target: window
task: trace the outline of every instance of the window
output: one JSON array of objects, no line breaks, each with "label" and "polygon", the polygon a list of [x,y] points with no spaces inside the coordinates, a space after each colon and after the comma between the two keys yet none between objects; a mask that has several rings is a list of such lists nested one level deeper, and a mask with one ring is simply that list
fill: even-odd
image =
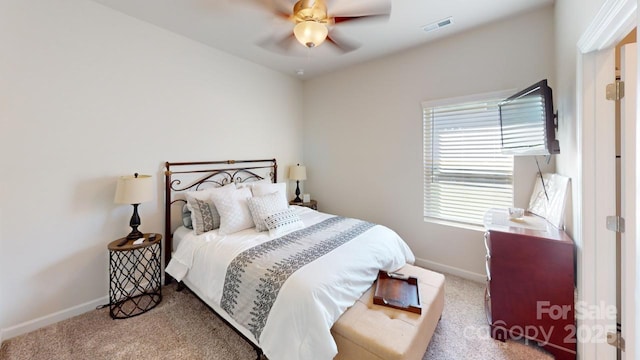
[{"label": "window", "polygon": [[513,203],[513,156],[501,154],[501,135],[498,103],[509,94],[494,93],[465,98],[423,103],[424,182],[424,213],[425,221],[443,221],[474,225],[482,225],[485,211],[493,207],[511,207]]}]

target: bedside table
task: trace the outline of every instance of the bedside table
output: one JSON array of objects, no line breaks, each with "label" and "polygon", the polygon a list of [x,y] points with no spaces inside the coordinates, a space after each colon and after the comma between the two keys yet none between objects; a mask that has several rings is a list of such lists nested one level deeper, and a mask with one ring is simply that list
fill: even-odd
[{"label": "bedside table", "polygon": [[297,202],[291,201],[290,200],[289,205],[294,205],[306,207],[310,208],[314,210],[317,210],[317,201],[315,200],[311,200],[308,202]]},{"label": "bedside table", "polygon": [[157,306],[162,301],[161,286],[161,244],[162,236],[156,232],[153,239],[148,238],[153,234],[146,233],[144,237],[144,241],[140,244],[133,244],[134,240],[126,240],[126,237],[111,242],[108,246],[110,259],[109,264],[110,285],[109,292],[109,302],[110,314],[113,319],[121,319],[139,315]]}]

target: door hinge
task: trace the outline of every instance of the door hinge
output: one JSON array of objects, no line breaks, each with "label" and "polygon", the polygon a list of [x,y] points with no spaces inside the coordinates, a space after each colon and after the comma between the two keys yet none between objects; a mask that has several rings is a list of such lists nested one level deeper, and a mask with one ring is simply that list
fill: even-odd
[{"label": "door hinge", "polygon": [[619,216],[607,216],[606,219],[606,225],[607,229],[612,231],[617,232],[623,233],[625,230],[625,219]]},{"label": "door hinge", "polygon": [[622,333],[617,332],[617,333],[608,332],[607,335],[607,343],[610,345],[615,347],[620,350],[625,351],[625,341],[621,334]]},{"label": "door hinge", "polygon": [[621,100],[624,96],[624,82],[620,80],[616,80],[615,82],[607,85],[606,88],[606,99],[608,100],[612,100],[616,101]]}]

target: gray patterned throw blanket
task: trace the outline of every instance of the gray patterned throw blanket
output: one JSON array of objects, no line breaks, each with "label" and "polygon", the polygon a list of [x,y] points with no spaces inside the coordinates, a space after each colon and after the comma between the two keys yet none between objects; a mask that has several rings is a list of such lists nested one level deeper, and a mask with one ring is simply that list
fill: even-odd
[{"label": "gray patterned throw blanket", "polygon": [[324,255],[355,238],[375,225],[361,220],[335,216],[316,224],[253,247],[239,254],[229,265],[226,272],[221,307],[239,323],[249,329],[258,341],[265,325],[271,309],[282,286],[290,275],[305,265]]}]

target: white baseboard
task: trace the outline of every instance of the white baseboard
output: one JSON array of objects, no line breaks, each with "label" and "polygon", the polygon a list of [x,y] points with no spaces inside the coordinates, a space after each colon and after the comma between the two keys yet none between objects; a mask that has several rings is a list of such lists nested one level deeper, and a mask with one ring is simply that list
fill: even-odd
[{"label": "white baseboard", "polygon": [[486,274],[481,274],[439,263],[423,259],[416,258],[415,265],[439,272],[447,273],[476,282],[485,284],[486,280]]},{"label": "white baseboard", "polygon": [[0,329],[0,342],[38,329],[73,317],[94,310],[101,305],[108,304],[109,300],[108,296],[88,302],[38,318],[7,328]]}]

